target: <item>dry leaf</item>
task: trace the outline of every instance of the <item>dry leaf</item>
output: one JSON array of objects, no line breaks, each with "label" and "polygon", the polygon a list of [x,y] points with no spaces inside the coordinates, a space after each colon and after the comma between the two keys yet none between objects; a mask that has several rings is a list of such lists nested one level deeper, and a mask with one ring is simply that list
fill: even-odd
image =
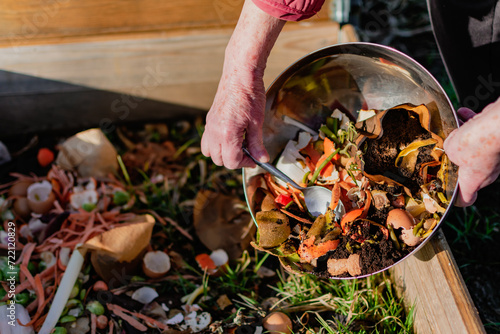
[{"label": "dry leaf", "polygon": [[232,305],[232,303],[229,298],[228,298],[226,294],[222,295],[217,299],[217,304],[221,310],[223,310],[227,307],[231,305]]},{"label": "dry leaf", "polygon": [[150,241],[155,221],[151,215],[137,216],[136,219],[98,235],[86,242],[82,247],[87,249],[92,252],[91,259],[93,266],[96,271],[105,281],[110,282],[113,278],[121,281],[126,280],[126,276],[132,275],[137,269],[141,262],[142,258],[140,255],[144,253]]},{"label": "dry leaf", "polygon": [[195,202],[193,217],[196,234],[204,245],[211,250],[223,249],[227,252],[230,259],[235,259],[239,257],[244,249],[248,247],[253,235],[256,230],[250,215],[245,209],[245,203],[233,196],[230,196],[208,190],[201,190],[197,195]]}]

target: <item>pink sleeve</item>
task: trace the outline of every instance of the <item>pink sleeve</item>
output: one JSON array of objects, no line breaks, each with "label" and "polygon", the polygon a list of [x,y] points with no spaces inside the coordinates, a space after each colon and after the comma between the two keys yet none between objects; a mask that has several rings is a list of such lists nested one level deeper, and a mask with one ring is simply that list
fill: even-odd
[{"label": "pink sleeve", "polygon": [[321,8],[325,0],[251,0],[262,10],[272,16],[283,20],[292,21],[300,21],[311,17],[317,13]]}]

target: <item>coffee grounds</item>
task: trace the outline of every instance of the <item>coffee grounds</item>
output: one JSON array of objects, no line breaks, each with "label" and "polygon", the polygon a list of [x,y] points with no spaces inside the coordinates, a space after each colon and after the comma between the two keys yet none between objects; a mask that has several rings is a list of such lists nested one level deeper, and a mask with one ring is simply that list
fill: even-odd
[{"label": "coffee grounds", "polygon": [[365,163],[365,170],[368,174],[375,175],[384,175],[400,183],[409,188],[412,193],[418,191],[420,186],[423,182],[418,172],[422,163],[433,160],[429,154],[431,146],[419,148],[419,154],[414,172],[411,175],[404,170],[396,167],[395,162],[399,153],[411,143],[416,140],[424,140],[432,137],[430,133],[421,126],[417,114],[411,111],[402,108],[389,110],[382,120],[383,135],[378,139],[366,139],[367,147],[366,152],[363,156]]}]

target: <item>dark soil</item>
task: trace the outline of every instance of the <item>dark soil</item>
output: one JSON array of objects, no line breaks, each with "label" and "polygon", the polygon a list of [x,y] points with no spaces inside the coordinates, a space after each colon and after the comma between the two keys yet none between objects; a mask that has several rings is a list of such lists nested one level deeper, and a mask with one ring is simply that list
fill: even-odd
[{"label": "dark soil", "polygon": [[418,191],[422,181],[418,174],[420,163],[433,160],[428,154],[429,148],[421,148],[418,161],[414,172],[411,174],[400,168],[396,167],[395,162],[398,155],[403,149],[415,140],[423,140],[432,137],[420,124],[417,114],[405,109],[394,109],[387,112],[382,121],[383,136],[379,139],[367,139],[367,147],[366,152],[363,157],[365,162],[365,171],[372,175],[384,175],[406,186],[414,193]]},{"label": "dark soil", "polygon": [[[318,276],[323,277],[328,277],[327,262],[328,258],[341,259],[346,259],[352,254],[359,254],[361,263],[362,271],[361,275],[365,275],[382,270],[392,265],[412,251],[416,247],[409,247],[400,242],[400,249],[397,248],[390,238],[385,235],[378,226],[370,223],[373,217],[368,216],[371,219],[357,220],[352,223],[350,231],[347,235],[341,237],[338,247],[318,260],[317,266],[313,273]],[[337,277],[351,277],[347,273]],[[399,236],[399,231],[395,231],[397,236]],[[385,224],[385,219],[382,224]]]}]

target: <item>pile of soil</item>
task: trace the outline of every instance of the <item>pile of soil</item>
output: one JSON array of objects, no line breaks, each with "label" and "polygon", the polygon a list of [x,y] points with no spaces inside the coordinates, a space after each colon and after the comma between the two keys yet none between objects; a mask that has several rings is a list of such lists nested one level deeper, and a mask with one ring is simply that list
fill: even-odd
[{"label": "pile of soil", "polygon": [[365,163],[365,171],[372,175],[383,175],[392,179],[402,184],[410,189],[412,193],[417,192],[423,181],[419,175],[418,171],[422,163],[434,160],[429,154],[430,150],[428,146],[419,148],[420,152],[414,172],[410,174],[406,170],[396,167],[395,162],[398,155],[403,149],[415,140],[424,140],[432,137],[430,133],[424,129],[421,125],[417,114],[406,109],[394,109],[388,111],[382,121],[383,136],[378,139],[367,139],[367,147],[366,152],[363,156]]}]

